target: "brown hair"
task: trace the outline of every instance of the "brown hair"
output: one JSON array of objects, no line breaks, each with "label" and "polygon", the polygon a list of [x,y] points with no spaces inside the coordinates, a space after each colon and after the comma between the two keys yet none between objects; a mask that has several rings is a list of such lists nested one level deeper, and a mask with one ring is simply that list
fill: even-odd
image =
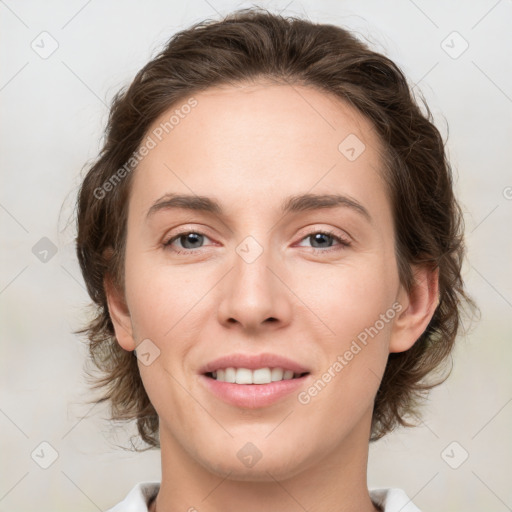
[{"label": "brown hair", "polygon": [[302,19],[273,15],[263,8],[240,9],[219,21],[206,20],[174,35],[159,54],[141,69],[129,87],[119,92],[112,101],[103,149],[83,180],[77,200],[77,255],[88,291],[94,303],[95,317],[80,333],[87,333],[91,359],[102,374],[95,379],[94,388],[104,388],[103,394],[96,402],[108,401],[112,420],[136,420],[139,435],[149,448],[159,446],[157,413],[150,402],[140,377],[136,358],[117,343],[106,300],[104,278],[107,272],[124,292],[124,258],[128,196],[135,163],[134,157],[152,123],[172,106],[209,87],[266,78],[281,83],[308,85],[332,94],[348,102],[372,121],[385,147],[385,177],[389,185],[396,233],[395,249],[401,283],[409,290],[413,280],[411,264],[422,263],[439,268],[439,304],[426,330],[408,351],[390,354],[382,381],[374,403],[371,440],[379,439],[399,424],[409,426],[405,415],[416,415],[420,397],[447,377],[428,382],[425,378],[447,360],[461,325],[463,304],[475,305],[464,289],[461,270],[464,253],[462,212],[453,194],[451,170],[445,154],[443,140],[424,101],[426,113],[421,112],[400,69],[388,58],[371,50],[345,29],[327,24],[315,24]]}]

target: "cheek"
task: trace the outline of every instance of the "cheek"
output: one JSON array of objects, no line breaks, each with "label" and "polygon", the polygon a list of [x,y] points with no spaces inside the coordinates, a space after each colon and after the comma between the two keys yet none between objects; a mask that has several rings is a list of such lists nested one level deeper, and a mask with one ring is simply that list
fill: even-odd
[{"label": "cheek", "polygon": [[[310,271],[307,279],[302,279],[297,282],[298,295],[304,298],[306,304],[311,305],[311,309],[327,328],[329,343],[339,349],[346,343],[377,323],[378,331],[384,331],[388,328],[394,312],[392,308],[395,299],[396,277],[390,272],[386,272],[387,264],[374,258],[369,258],[364,264],[342,265],[326,269],[320,267],[315,271]],[[380,321],[381,315],[387,315],[385,325]]]},{"label": "cheek", "polygon": [[322,319],[334,333],[319,339],[321,348],[325,355],[324,365],[316,379],[301,398],[303,403],[309,403],[320,410],[328,411],[330,427],[334,436],[339,428],[350,428],[353,422],[362,417],[371,410],[387,363],[392,326],[397,313],[393,306],[394,302],[392,296],[379,280],[346,280],[340,280],[341,292],[331,289],[330,293],[324,295],[317,310],[325,312]]},{"label": "cheek", "polygon": [[322,282],[311,275],[311,284],[315,282],[328,283],[328,286],[309,287],[310,291],[315,290],[314,294],[310,294],[311,302],[315,304],[314,308],[328,333],[320,338],[321,347],[327,358],[320,380],[319,386],[328,383],[330,390],[327,394],[337,401],[357,407],[369,404],[378,388],[387,361],[392,327],[398,308],[395,298],[395,276],[385,273],[385,264],[374,260],[371,264],[365,265],[332,269]]},{"label": "cheek", "polygon": [[154,257],[159,248],[145,252],[132,248],[128,242],[125,266],[126,293],[133,327],[141,339],[147,338],[164,341],[167,334],[172,334],[172,330],[177,322],[193,307],[194,297],[193,288],[199,283],[190,283],[187,273],[177,267],[173,268],[169,265],[162,265],[159,258]]}]

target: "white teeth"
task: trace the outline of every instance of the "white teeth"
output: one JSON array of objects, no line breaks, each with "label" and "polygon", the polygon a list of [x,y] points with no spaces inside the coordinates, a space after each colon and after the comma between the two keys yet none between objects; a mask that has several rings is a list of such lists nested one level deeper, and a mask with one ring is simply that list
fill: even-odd
[{"label": "white teeth", "polygon": [[253,371],[252,374],[252,383],[255,384],[266,384],[272,382],[271,376],[271,372],[270,368],[261,368],[263,369],[258,369]]},{"label": "white teeth", "polygon": [[273,368],[271,374],[272,381],[278,381],[283,379],[283,374],[284,372],[282,368]]},{"label": "white teeth", "polygon": [[224,380],[225,382],[234,383],[236,382],[236,370],[233,368],[226,368],[225,371]]},{"label": "white teeth", "polygon": [[256,374],[256,371],[252,371],[248,369],[242,368],[240,368],[236,370],[236,381],[234,381],[238,384],[252,384],[253,382],[253,373]]},{"label": "white teeth", "polygon": [[268,384],[272,382],[283,380],[288,380],[301,375],[297,374],[295,376],[293,370],[284,370],[281,368],[262,368],[254,370],[243,368],[236,368],[231,367],[224,369],[220,369],[211,373],[213,377],[218,381],[241,384]]},{"label": "white teeth", "polygon": [[292,379],[294,376],[294,372],[290,370],[285,370],[287,371],[284,371],[283,379],[285,380]]}]

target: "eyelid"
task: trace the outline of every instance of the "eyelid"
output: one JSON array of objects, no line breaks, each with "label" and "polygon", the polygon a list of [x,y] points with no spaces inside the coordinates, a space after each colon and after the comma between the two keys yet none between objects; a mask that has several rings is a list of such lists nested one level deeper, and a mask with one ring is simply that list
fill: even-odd
[{"label": "eyelid", "polygon": [[[352,238],[345,233],[339,232],[334,228],[325,228],[310,226],[304,230],[297,243],[299,243],[316,234],[323,234],[332,238],[338,243],[326,248],[320,248],[310,247],[311,252],[317,254],[334,252],[342,250],[351,246],[353,242]],[[162,243],[163,248],[171,251],[176,254],[187,255],[194,254],[199,255],[203,253],[206,247],[200,247],[196,249],[171,249],[172,243],[184,235],[192,233],[211,239],[207,232],[203,228],[197,229],[190,225],[181,227],[179,231],[174,233],[170,237],[165,237]]]},{"label": "eyelid", "polygon": [[[172,232],[172,235],[167,234],[162,241],[162,245],[167,246],[173,241],[177,240],[181,236],[191,233],[193,233],[209,238],[211,241],[212,237],[208,233],[206,228],[195,228],[192,226],[183,226],[176,232]],[[198,252],[200,249],[195,250],[191,249],[184,249],[184,251],[191,251]]]},{"label": "eyelid", "polygon": [[[334,245],[326,248],[307,247],[314,253],[327,253],[331,252],[345,249],[352,246],[352,242],[350,238],[346,236],[339,234],[334,230],[331,230],[318,228],[310,231],[300,238],[299,244],[303,241],[311,237],[316,234],[320,234],[327,235],[335,241]],[[298,245],[300,247],[304,246]]]},{"label": "eyelid", "polygon": [[354,240],[347,232],[335,227],[323,227],[320,225],[312,225],[302,229],[299,237],[299,241],[301,241],[305,238],[314,234],[318,233],[322,233],[339,239],[345,243],[350,244],[354,242]]}]

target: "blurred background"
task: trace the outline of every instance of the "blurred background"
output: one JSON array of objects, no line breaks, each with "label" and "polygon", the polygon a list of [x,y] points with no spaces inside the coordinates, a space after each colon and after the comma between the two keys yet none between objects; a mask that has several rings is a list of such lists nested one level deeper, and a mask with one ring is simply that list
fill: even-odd
[{"label": "blurred background", "polygon": [[[205,18],[218,19],[231,11],[254,4],[224,0],[151,1],[76,0],[43,2],[0,0],[0,170],[0,221],[2,232],[0,299],[2,325],[0,407],[0,511],[52,512],[105,510],[121,500],[138,481],[160,480],[160,452],[134,453],[126,450],[134,425],[109,425],[105,408],[86,403],[92,396],[84,377],[85,343],[72,332],[85,324],[89,301],[74,253],[73,208],[83,166],[97,156],[111,98],[152,57],[173,33]],[[512,511],[512,490],[509,467],[512,459],[512,171],[512,61],[512,0],[452,1],[400,0],[388,1],[283,0],[257,4],[274,11],[347,27],[396,62],[426,99],[447,142],[458,194],[465,213],[468,255],[463,275],[483,314],[467,336],[459,338],[450,379],[430,394],[421,424],[413,429],[400,429],[370,447],[368,487],[402,487],[420,510]]]}]

